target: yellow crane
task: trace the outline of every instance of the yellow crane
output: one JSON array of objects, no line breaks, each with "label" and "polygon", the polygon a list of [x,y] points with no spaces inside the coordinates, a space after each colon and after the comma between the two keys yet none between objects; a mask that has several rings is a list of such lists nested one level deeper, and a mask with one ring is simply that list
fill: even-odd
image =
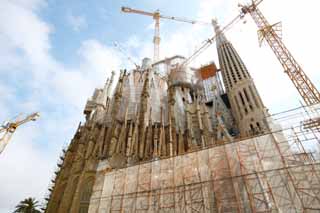
[{"label": "yellow crane", "polygon": [[34,113],[33,113],[27,116],[23,119],[19,119],[13,122],[7,122],[0,127],[0,134],[2,134],[2,136],[0,138],[0,154],[2,153],[8,143],[16,129],[21,125],[26,123],[30,121],[34,121],[40,116],[38,112]]},{"label": "yellow crane", "polygon": [[200,21],[196,21],[183,18],[181,18],[170,16],[165,16],[161,14],[160,14],[159,10],[157,10],[154,12],[148,12],[140,10],[134,9],[127,7],[123,7],[122,6],[121,11],[127,13],[133,13],[148,16],[152,17],[155,21],[154,34],[153,42],[154,44],[154,56],[153,61],[154,63],[158,61],[159,60],[160,42],[160,18],[165,19],[188,23],[193,24],[211,24],[209,23],[208,23]]},{"label": "yellow crane", "polygon": [[[201,43],[200,47],[197,49],[187,58],[179,65],[179,69],[181,69],[189,64],[197,57],[202,53],[209,47],[211,46],[219,35],[225,32],[231,28],[240,20],[241,16],[239,14],[238,16],[234,18],[220,30],[221,31],[215,34],[215,35],[208,39],[207,39]],[[213,23],[216,20],[212,20]]]},{"label": "yellow crane", "polygon": [[287,48],[284,44],[279,33],[280,24],[278,23],[271,25],[264,16],[257,6],[263,1],[261,0],[257,0],[248,5],[239,5],[241,8],[241,17],[249,13],[258,27],[259,28],[258,33],[260,43],[264,40],[268,43],[284,69],[285,72],[289,77],[307,105],[311,105],[315,104],[320,103],[320,93],[303,70]]},{"label": "yellow crane", "polygon": [[266,40],[284,69],[285,71],[303,99],[305,103],[309,106],[315,104],[320,103],[320,93],[310,79],[303,70],[287,48],[282,41],[280,31],[281,25],[278,23],[270,25],[257,6],[264,0],[255,0],[249,5],[244,6],[239,4],[241,8],[241,13],[237,16],[223,28],[222,28],[221,32],[208,39],[189,57],[180,65],[180,69],[181,68],[187,65],[211,45],[219,34],[229,29],[242,18],[249,13],[252,17],[259,29],[258,33],[260,44],[264,40]]}]

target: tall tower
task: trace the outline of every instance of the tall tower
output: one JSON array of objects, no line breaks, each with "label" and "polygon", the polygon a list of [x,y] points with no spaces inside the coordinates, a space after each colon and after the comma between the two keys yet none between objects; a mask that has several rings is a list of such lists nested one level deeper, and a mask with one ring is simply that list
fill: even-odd
[{"label": "tall tower", "polygon": [[221,31],[216,19],[212,21],[217,37],[217,49],[221,71],[226,90],[236,122],[240,131],[240,136],[251,136],[265,131],[269,128],[265,118],[267,112],[253,81],[247,69],[242,60],[233,46]]}]

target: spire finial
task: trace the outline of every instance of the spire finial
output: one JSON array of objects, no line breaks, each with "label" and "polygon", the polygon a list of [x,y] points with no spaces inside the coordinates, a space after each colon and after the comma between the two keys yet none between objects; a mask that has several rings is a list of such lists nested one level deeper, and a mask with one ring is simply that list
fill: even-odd
[{"label": "spire finial", "polygon": [[212,20],[212,24],[214,28],[215,34],[216,32],[217,40],[217,44],[220,43],[226,42],[227,40],[224,34],[221,30],[217,20],[217,18],[213,18]]}]

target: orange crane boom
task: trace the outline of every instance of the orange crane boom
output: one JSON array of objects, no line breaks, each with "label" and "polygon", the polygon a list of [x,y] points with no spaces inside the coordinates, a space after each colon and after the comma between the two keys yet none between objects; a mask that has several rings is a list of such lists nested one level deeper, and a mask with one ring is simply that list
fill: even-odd
[{"label": "orange crane boom", "polygon": [[258,8],[257,5],[263,1],[259,0],[257,1],[253,1],[251,5],[241,6],[241,14],[242,18],[245,14],[249,13],[252,17],[259,29],[258,32],[260,42],[261,41],[265,40],[271,48],[291,80],[306,104],[309,105],[320,103],[320,93],[303,70],[284,44],[281,39],[281,36],[277,32],[279,26],[278,23],[271,26],[264,16]]},{"label": "orange crane boom", "polygon": [[22,119],[12,122],[8,122],[0,127],[0,133],[4,133],[3,134],[0,139],[0,154],[2,153],[12,136],[16,129],[21,125],[26,123],[30,121],[34,121],[40,116],[39,113],[35,113],[28,115],[26,118]]},{"label": "orange crane boom", "polygon": [[121,11],[127,13],[132,13],[149,16],[152,17],[155,21],[155,28],[153,41],[154,45],[154,52],[153,61],[154,63],[158,61],[160,56],[159,57],[160,47],[160,18],[165,19],[167,19],[182,22],[193,24],[209,24],[209,23],[198,21],[191,20],[183,18],[181,18],[170,16],[165,16],[160,14],[159,10],[158,10],[154,12],[148,12],[140,10],[134,9],[127,7],[123,7],[122,6]]}]

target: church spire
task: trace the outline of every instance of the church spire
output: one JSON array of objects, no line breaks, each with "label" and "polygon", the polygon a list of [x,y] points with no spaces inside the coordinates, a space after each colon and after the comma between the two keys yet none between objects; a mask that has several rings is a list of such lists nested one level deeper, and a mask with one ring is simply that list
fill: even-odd
[{"label": "church spire", "polygon": [[212,21],[217,37],[217,50],[224,83],[230,102],[233,113],[236,120],[237,121],[241,136],[250,136],[264,131],[268,129],[265,119],[265,112],[266,110],[254,83],[244,63],[233,46],[222,32],[216,20]]},{"label": "church spire", "polygon": [[221,45],[222,44],[226,42],[227,42],[227,40],[225,36],[222,32],[219,25],[218,24],[216,19],[213,19],[212,22],[212,24],[214,28],[216,35],[220,35],[216,37],[217,44]]}]

